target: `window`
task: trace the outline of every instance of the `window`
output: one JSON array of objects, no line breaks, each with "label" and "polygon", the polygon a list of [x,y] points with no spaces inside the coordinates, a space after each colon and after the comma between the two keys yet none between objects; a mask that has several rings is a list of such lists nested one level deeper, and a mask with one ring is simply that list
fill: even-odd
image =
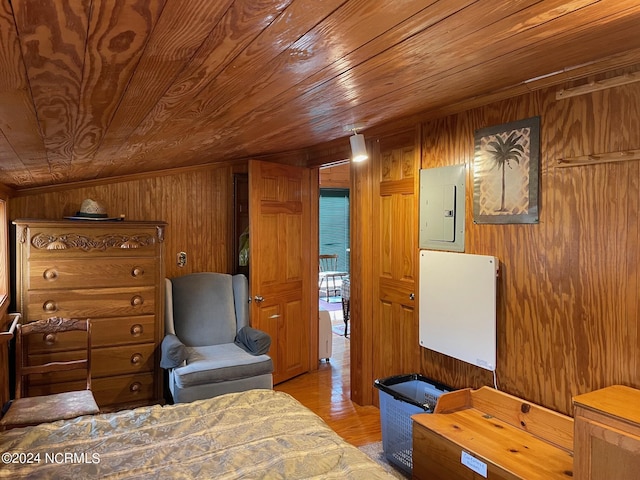
[{"label": "window", "polygon": [[338,254],[338,271],[349,272],[349,245],[350,241],[349,200],[349,189],[320,189],[319,216],[319,254]]}]

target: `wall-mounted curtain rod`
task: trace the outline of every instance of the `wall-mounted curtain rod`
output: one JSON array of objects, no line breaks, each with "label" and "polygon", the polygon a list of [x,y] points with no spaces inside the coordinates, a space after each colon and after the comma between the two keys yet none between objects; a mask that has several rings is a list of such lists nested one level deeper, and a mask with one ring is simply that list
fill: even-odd
[{"label": "wall-mounted curtain rod", "polygon": [[625,161],[640,160],[640,150],[627,150],[625,151],[613,152],[598,154],[593,154],[574,157],[570,157],[557,160],[556,167],[571,167],[596,164],[618,162]]},{"label": "wall-mounted curtain rod", "polygon": [[616,77],[590,82],[584,85],[560,90],[556,92],[556,100],[564,99],[601,90],[632,83],[640,81],[640,72],[630,72]]}]

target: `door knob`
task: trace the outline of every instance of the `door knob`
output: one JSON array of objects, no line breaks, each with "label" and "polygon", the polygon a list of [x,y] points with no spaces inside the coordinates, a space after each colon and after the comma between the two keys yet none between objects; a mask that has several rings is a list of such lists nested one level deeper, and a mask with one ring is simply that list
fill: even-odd
[{"label": "door knob", "polygon": [[255,297],[254,295],[254,300],[256,303],[260,303],[264,301],[264,298],[262,296],[258,295],[256,295]]},{"label": "door knob", "polygon": [[409,299],[412,300],[416,299],[415,298],[415,294],[414,293],[410,293],[409,295]]}]

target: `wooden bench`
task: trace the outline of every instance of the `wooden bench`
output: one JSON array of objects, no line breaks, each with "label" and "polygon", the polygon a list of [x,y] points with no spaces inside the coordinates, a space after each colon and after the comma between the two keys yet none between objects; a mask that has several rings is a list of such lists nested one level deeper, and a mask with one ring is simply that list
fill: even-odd
[{"label": "wooden bench", "polygon": [[542,479],[546,480],[559,479],[567,480],[572,477],[573,463],[573,432],[574,426],[572,418],[488,387],[483,387],[477,390],[465,389],[443,394],[439,399],[433,414],[418,414],[413,416],[413,479]]}]

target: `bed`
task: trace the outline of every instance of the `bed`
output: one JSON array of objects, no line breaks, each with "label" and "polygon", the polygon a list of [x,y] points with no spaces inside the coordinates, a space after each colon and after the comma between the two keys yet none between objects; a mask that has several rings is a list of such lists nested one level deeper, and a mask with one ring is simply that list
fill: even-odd
[{"label": "bed", "polygon": [[268,479],[322,478],[361,479],[394,478],[371,459],[337,435],[323,420],[286,393],[269,390],[252,390],[184,404],[145,407],[113,413],[89,416],[0,433],[0,478],[116,478],[121,479],[162,478],[183,479],[200,478],[233,479],[237,478]]}]

